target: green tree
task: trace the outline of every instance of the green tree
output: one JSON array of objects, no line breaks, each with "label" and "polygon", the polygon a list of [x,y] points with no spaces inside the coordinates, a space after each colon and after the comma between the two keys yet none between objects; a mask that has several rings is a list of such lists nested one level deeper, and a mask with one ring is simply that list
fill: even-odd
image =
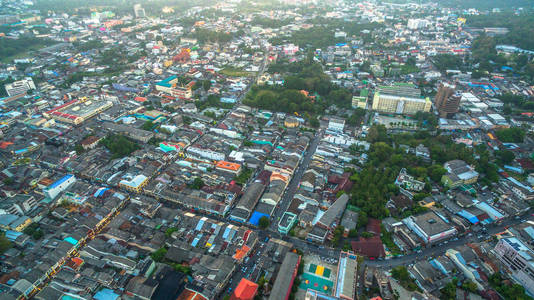
[{"label": "green tree", "polygon": [[75,147],[76,154],[80,155],[81,154],[84,152],[84,149],[81,144],[76,144]]},{"label": "green tree", "polygon": [[384,142],[388,141],[387,128],[383,125],[372,125],[368,132],[367,139],[370,143],[380,142]]},{"label": "green tree", "polygon": [[211,81],[209,80],[205,80],[202,82],[202,86],[205,91],[208,91],[211,87]]},{"label": "green tree", "polygon": [[405,288],[410,291],[414,291],[419,289],[418,288],[416,284],[414,279],[412,278],[411,277],[408,271],[405,266],[400,266],[393,268],[391,272],[393,278],[394,278]]},{"label": "green tree", "polygon": [[7,239],[4,232],[0,231],[0,254],[2,254],[10,248],[12,247],[12,246],[11,242]]},{"label": "green tree", "polygon": [[518,284],[514,283],[510,283],[504,279],[500,273],[495,273],[490,276],[488,281],[493,288],[502,295],[504,299],[530,300],[534,299],[525,293],[525,288]]},{"label": "green tree", "polygon": [[514,161],[515,157],[514,153],[512,151],[506,150],[498,150],[494,152],[498,160],[503,164],[509,164]]},{"label": "green tree", "polygon": [[365,227],[368,224],[368,220],[367,213],[366,213],[362,211],[358,216],[357,223],[356,227],[359,228]]},{"label": "green tree", "polygon": [[177,229],[179,228],[171,227],[167,229],[165,233],[166,237],[170,237],[172,234],[173,233],[179,230]]},{"label": "green tree", "polygon": [[165,248],[160,248],[152,253],[151,256],[152,259],[157,262],[162,262],[167,252],[167,249]]},{"label": "green tree", "polygon": [[195,177],[193,181],[190,185],[190,188],[197,190],[200,190],[205,184],[201,178],[199,177]]},{"label": "green tree", "polygon": [[462,283],[462,288],[470,292],[475,293],[476,293],[477,289],[477,285],[472,281],[471,280],[467,280]]},{"label": "green tree", "polygon": [[113,154],[112,159],[119,158],[129,155],[140,148],[138,144],[130,140],[124,136],[116,134],[112,134],[103,139],[98,143],[105,147]]},{"label": "green tree", "polygon": [[440,165],[432,165],[427,169],[428,173],[428,176],[435,182],[440,182],[443,175],[447,172],[445,168],[444,168]]},{"label": "green tree", "polygon": [[505,128],[496,130],[495,133],[497,137],[501,142],[512,143],[522,143],[525,135],[525,131],[521,128],[517,127],[513,127],[509,128]]},{"label": "green tree", "polygon": [[320,123],[318,119],[316,118],[318,117],[311,117],[309,121],[310,122],[310,126],[314,128],[318,128],[320,125]]},{"label": "green tree", "polygon": [[270,224],[270,221],[268,217],[264,216],[262,216],[259,220],[259,225],[258,223],[259,228],[264,229],[268,228]]},{"label": "green tree", "polygon": [[351,238],[355,238],[358,237],[358,231],[355,229],[350,229],[349,232],[348,236]]},{"label": "green tree", "polygon": [[153,126],[154,128],[154,123],[151,121],[146,121],[142,126],[142,128],[143,130],[152,131]]},{"label": "green tree", "polygon": [[457,279],[454,279],[446,285],[440,290],[441,294],[440,300],[441,299],[452,300],[456,300]]},{"label": "green tree", "polygon": [[460,69],[463,64],[463,63],[462,59],[458,56],[450,54],[439,54],[433,57],[433,62],[437,69],[438,68],[441,72],[445,72],[448,69],[456,69],[454,70]]}]

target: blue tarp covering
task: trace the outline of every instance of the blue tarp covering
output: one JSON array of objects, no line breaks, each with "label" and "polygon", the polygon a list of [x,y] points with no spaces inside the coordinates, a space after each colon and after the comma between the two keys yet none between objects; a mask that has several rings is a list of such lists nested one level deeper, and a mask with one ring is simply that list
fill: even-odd
[{"label": "blue tarp covering", "polygon": [[466,219],[470,222],[470,223],[475,224],[479,222],[478,218],[474,215],[464,210],[462,210],[457,213],[457,214]]},{"label": "blue tarp covering", "polygon": [[258,226],[260,218],[264,216],[268,218],[269,218],[269,215],[260,212],[254,211],[250,219],[249,218],[249,223],[255,226]]},{"label": "blue tarp covering", "polygon": [[16,153],[14,154],[19,154],[27,152],[29,150],[26,148],[24,148],[19,150],[13,151]]},{"label": "blue tarp covering", "polygon": [[448,273],[446,269],[444,267],[438,260],[434,259],[433,259],[428,262],[432,265],[432,266],[441,272],[442,274],[447,275]]},{"label": "blue tarp covering", "polygon": [[466,265],[466,262],[462,255],[459,253],[457,253],[455,254],[458,260],[464,265]]},{"label": "blue tarp covering", "polygon": [[158,85],[166,87],[171,87],[171,84],[169,82],[177,78],[177,76],[175,75],[173,75],[155,84]]},{"label": "blue tarp covering", "polygon": [[193,241],[191,245],[194,247],[196,247],[198,244],[203,235],[202,234],[198,234]]},{"label": "blue tarp covering", "polygon": [[520,147],[516,144],[512,143],[502,143],[503,146],[507,149],[511,150],[519,148]]},{"label": "blue tarp covering", "polygon": [[226,227],[224,232],[223,234],[223,238],[225,241],[228,237],[231,230],[231,228],[230,227]]},{"label": "blue tarp covering", "polygon": [[22,232],[12,231],[11,230],[7,230],[5,233],[5,237],[10,241],[12,242],[16,240],[19,236],[23,234]]},{"label": "blue tarp covering", "polygon": [[110,189],[108,188],[100,188],[95,192],[94,197],[100,197],[108,190]]},{"label": "blue tarp covering", "polygon": [[503,215],[494,208],[488,204],[484,202],[478,202],[476,205],[476,207],[482,210],[488,214],[490,218],[497,220],[504,218],[504,215]]},{"label": "blue tarp covering", "polygon": [[70,243],[73,245],[76,245],[78,242],[79,241],[71,237],[67,237],[63,240]]},{"label": "blue tarp covering", "polygon": [[101,290],[93,296],[93,299],[98,300],[115,300],[119,298],[119,295],[115,293],[114,292],[114,291],[110,289],[105,288]]},{"label": "blue tarp covering", "polygon": [[236,99],[235,98],[225,97],[221,97],[220,100],[220,102],[225,103],[235,103],[236,101]]},{"label": "blue tarp covering", "polygon": [[200,231],[202,228],[204,224],[204,219],[200,219],[197,224],[196,228],[195,229],[196,231]]},{"label": "blue tarp covering", "polygon": [[515,167],[508,165],[504,165],[504,168],[511,171],[519,174],[523,174],[524,170],[520,167]]},{"label": "blue tarp covering", "polygon": [[534,192],[534,190],[530,187],[523,184],[514,178],[512,177],[508,177],[507,179],[513,183],[529,191],[530,192]]},{"label": "blue tarp covering", "polygon": [[67,175],[66,175],[62,178],[52,184],[47,188],[49,189],[53,189],[55,188],[72,177],[75,175],[69,174]]}]

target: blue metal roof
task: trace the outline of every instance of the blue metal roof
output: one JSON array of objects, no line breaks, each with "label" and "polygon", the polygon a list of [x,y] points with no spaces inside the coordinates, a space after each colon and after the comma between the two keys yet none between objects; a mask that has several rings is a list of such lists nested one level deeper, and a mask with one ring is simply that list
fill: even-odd
[{"label": "blue metal roof", "polygon": [[466,219],[470,222],[470,223],[475,224],[479,222],[478,218],[474,215],[464,210],[462,210],[457,213],[457,214]]},{"label": "blue metal roof", "polygon": [[65,240],[64,241],[71,243],[72,245],[76,245],[78,242],[79,241],[71,237],[67,237],[63,239]]},{"label": "blue metal roof", "polygon": [[269,218],[269,215],[260,212],[254,211],[250,219],[249,218],[249,223],[255,226],[258,226],[259,222],[260,219],[265,216],[265,217]]},{"label": "blue metal roof", "polygon": [[62,178],[52,184],[48,187],[48,189],[52,189],[55,188],[64,182],[73,177],[75,176],[71,174],[67,174]]}]

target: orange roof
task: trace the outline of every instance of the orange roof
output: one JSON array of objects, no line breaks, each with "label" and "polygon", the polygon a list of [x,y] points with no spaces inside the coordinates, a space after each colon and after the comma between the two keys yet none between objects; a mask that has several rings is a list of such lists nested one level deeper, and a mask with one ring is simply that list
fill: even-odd
[{"label": "orange roof", "polygon": [[231,297],[230,296],[230,300],[252,300],[256,294],[259,285],[245,278],[242,278]]},{"label": "orange roof", "polygon": [[80,266],[79,265],[83,264],[84,260],[78,257],[74,257],[71,259],[76,265]]},{"label": "orange roof", "polygon": [[135,97],[134,100],[138,102],[143,102],[147,101],[147,98],[145,97]]},{"label": "orange roof", "polygon": [[82,146],[83,145],[90,145],[94,143],[100,141],[98,140],[102,139],[96,136],[90,136],[80,142]]},{"label": "orange roof", "polygon": [[239,260],[243,259],[246,255],[250,249],[250,247],[243,245],[242,247],[236,250],[236,252],[233,257],[234,259]]},{"label": "orange roof", "polygon": [[68,262],[67,260],[66,265],[67,266],[75,270],[79,269],[82,264],[83,266],[84,260],[78,257],[73,257],[75,258],[71,258]]},{"label": "orange roof", "polygon": [[222,161],[218,161],[216,165],[217,168],[225,169],[234,171],[238,171],[240,169],[241,165],[236,163],[233,163],[220,160]]},{"label": "orange roof", "polygon": [[3,141],[1,142],[0,143],[0,149],[6,149],[8,146],[14,144],[11,142]]},{"label": "orange roof", "polygon": [[186,288],[178,297],[176,300],[209,300],[201,294],[197,292]]},{"label": "orange roof", "polygon": [[48,186],[52,184],[54,181],[51,179],[46,177],[44,178],[43,178],[37,183],[44,186]]},{"label": "orange roof", "polygon": [[288,177],[283,175],[282,174],[273,172],[270,178],[270,181],[277,180],[281,180],[285,182],[289,181],[288,180]]}]

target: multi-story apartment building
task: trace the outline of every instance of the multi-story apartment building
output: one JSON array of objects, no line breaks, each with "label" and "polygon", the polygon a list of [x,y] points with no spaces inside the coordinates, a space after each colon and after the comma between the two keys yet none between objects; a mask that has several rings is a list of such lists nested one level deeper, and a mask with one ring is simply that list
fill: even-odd
[{"label": "multi-story apartment building", "polygon": [[398,84],[391,86],[383,86],[378,88],[374,95],[372,108],[373,110],[385,113],[413,115],[420,111],[425,112],[429,112],[432,105],[430,99],[421,97],[420,90],[409,84]]},{"label": "multi-story apartment building", "polygon": [[503,238],[498,242],[493,251],[499,259],[508,269],[511,273],[512,278],[525,288],[526,292],[532,296],[534,293],[534,252],[518,239],[514,237],[510,237],[508,238]]}]

